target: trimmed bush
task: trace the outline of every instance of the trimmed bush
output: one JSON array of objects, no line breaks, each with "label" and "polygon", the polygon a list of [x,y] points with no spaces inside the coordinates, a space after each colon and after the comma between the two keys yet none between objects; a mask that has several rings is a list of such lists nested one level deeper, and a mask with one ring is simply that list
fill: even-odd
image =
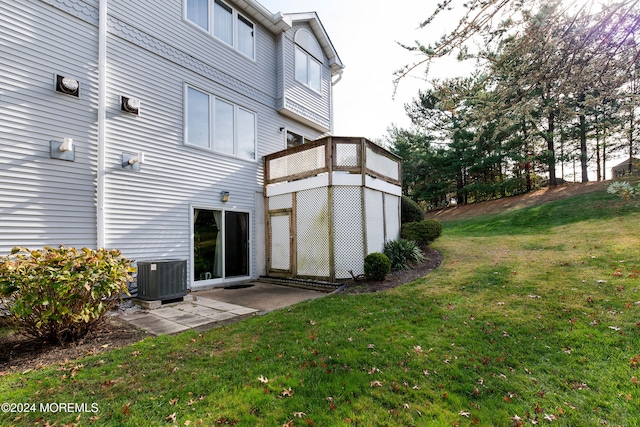
[{"label": "trimmed bush", "polygon": [[380,281],[384,280],[391,269],[391,262],[387,256],[382,253],[375,252],[370,254],[365,257],[364,262],[364,267],[365,277],[371,280],[376,280]]},{"label": "trimmed bush", "polygon": [[424,213],[421,207],[414,201],[406,196],[402,196],[401,201],[401,223],[418,222],[424,220]]},{"label": "trimmed bush", "polygon": [[32,250],[15,247],[9,255],[0,257],[0,305],[5,306],[6,316],[10,323],[17,327],[18,333],[36,338],[58,343],[76,340],[84,336],[103,319],[103,315],[117,304],[123,292],[128,294],[128,283],[131,263],[116,250],[94,250],[85,248],[79,250],[62,246],[57,249],[46,247],[41,250]]},{"label": "trimmed bush", "polygon": [[390,260],[392,270],[406,270],[412,268],[410,267],[424,261],[424,256],[421,250],[414,241],[403,239],[397,239],[399,240],[388,241],[384,246],[384,253]]},{"label": "trimmed bush", "polygon": [[417,244],[422,246],[427,245],[442,235],[442,227],[439,221],[435,220],[425,220],[418,222],[413,222],[402,224],[401,229],[401,238],[415,241]]}]

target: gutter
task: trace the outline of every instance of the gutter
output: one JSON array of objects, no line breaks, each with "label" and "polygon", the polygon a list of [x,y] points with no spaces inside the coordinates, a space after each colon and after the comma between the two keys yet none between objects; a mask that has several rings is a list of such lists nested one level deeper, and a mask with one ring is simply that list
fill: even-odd
[{"label": "gutter", "polygon": [[105,187],[105,165],[106,107],[106,88],[107,66],[107,0],[99,0],[99,25],[98,29],[99,35],[98,58],[98,109],[97,166],[96,199],[96,216],[97,248],[105,248],[105,222],[104,209]]}]

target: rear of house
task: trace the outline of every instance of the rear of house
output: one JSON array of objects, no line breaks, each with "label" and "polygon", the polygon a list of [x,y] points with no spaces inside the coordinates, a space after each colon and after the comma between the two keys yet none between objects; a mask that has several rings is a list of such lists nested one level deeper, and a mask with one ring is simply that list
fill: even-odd
[{"label": "rear of house", "polygon": [[265,225],[262,156],[332,133],[332,88],[344,68],[316,14],[272,14],[255,0],[170,0],[154,1],[96,0],[11,0],[0,4],[0,174],[0,253],[7,254],[13,246],[39,247],[57,245],[117,248],[134,260],[187,259],[189,288],[199,289],[258,277],[266,272]]}]

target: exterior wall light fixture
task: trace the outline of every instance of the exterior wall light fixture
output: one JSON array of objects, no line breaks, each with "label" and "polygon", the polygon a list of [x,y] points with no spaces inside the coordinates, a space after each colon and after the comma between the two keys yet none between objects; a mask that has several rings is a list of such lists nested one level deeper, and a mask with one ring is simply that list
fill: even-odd
[{"label": "exterior wall light fixture", "polygon": [[140,165],[144,163],[144,153],[141,152],[137,153],[129,153],[123,152],[121,155],[121,164],[123,169],[138,171],[140,170]]},{"label": "exterior wall light fixture", "polygon": [[123,96],[121,96],[121,110],[135,115],[139,115],[141,103],[139,99]]},{"label": "exterior wall light fixture", "polygon": [[77,97],[79,97],[80,89],[80,85],[79,81],[70,77],[65,77],[60,75],[56,75],[55,84],[55,90],[58,92]]},{"label": "exterior wall light fixture", "polygon": [[64,138],[63,142],[57,141],[50,141],[50,158],[71,161],[75,161],[75,147],[71,138]]},{"label": "exterior wall light fixture", "polygon": [[224,202],[228,202],[230,199],[230,192],[228,191],[222,191],[221,194],[221,201]]}]

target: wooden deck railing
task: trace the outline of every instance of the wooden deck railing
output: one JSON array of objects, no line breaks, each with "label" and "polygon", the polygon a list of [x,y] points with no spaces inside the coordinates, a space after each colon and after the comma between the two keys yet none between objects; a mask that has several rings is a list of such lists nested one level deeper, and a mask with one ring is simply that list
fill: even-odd
[{"label": "wooden deck railing", "polygon": [[264,181],[266,185],[303,179],[315,176],[320,174],[340,171],[365,176],[369,175],[397,185],[401,185],[401,158],[378,146],[365,138],[339,137],[325,137],[325,138],[271,154],[264,157]]}]

